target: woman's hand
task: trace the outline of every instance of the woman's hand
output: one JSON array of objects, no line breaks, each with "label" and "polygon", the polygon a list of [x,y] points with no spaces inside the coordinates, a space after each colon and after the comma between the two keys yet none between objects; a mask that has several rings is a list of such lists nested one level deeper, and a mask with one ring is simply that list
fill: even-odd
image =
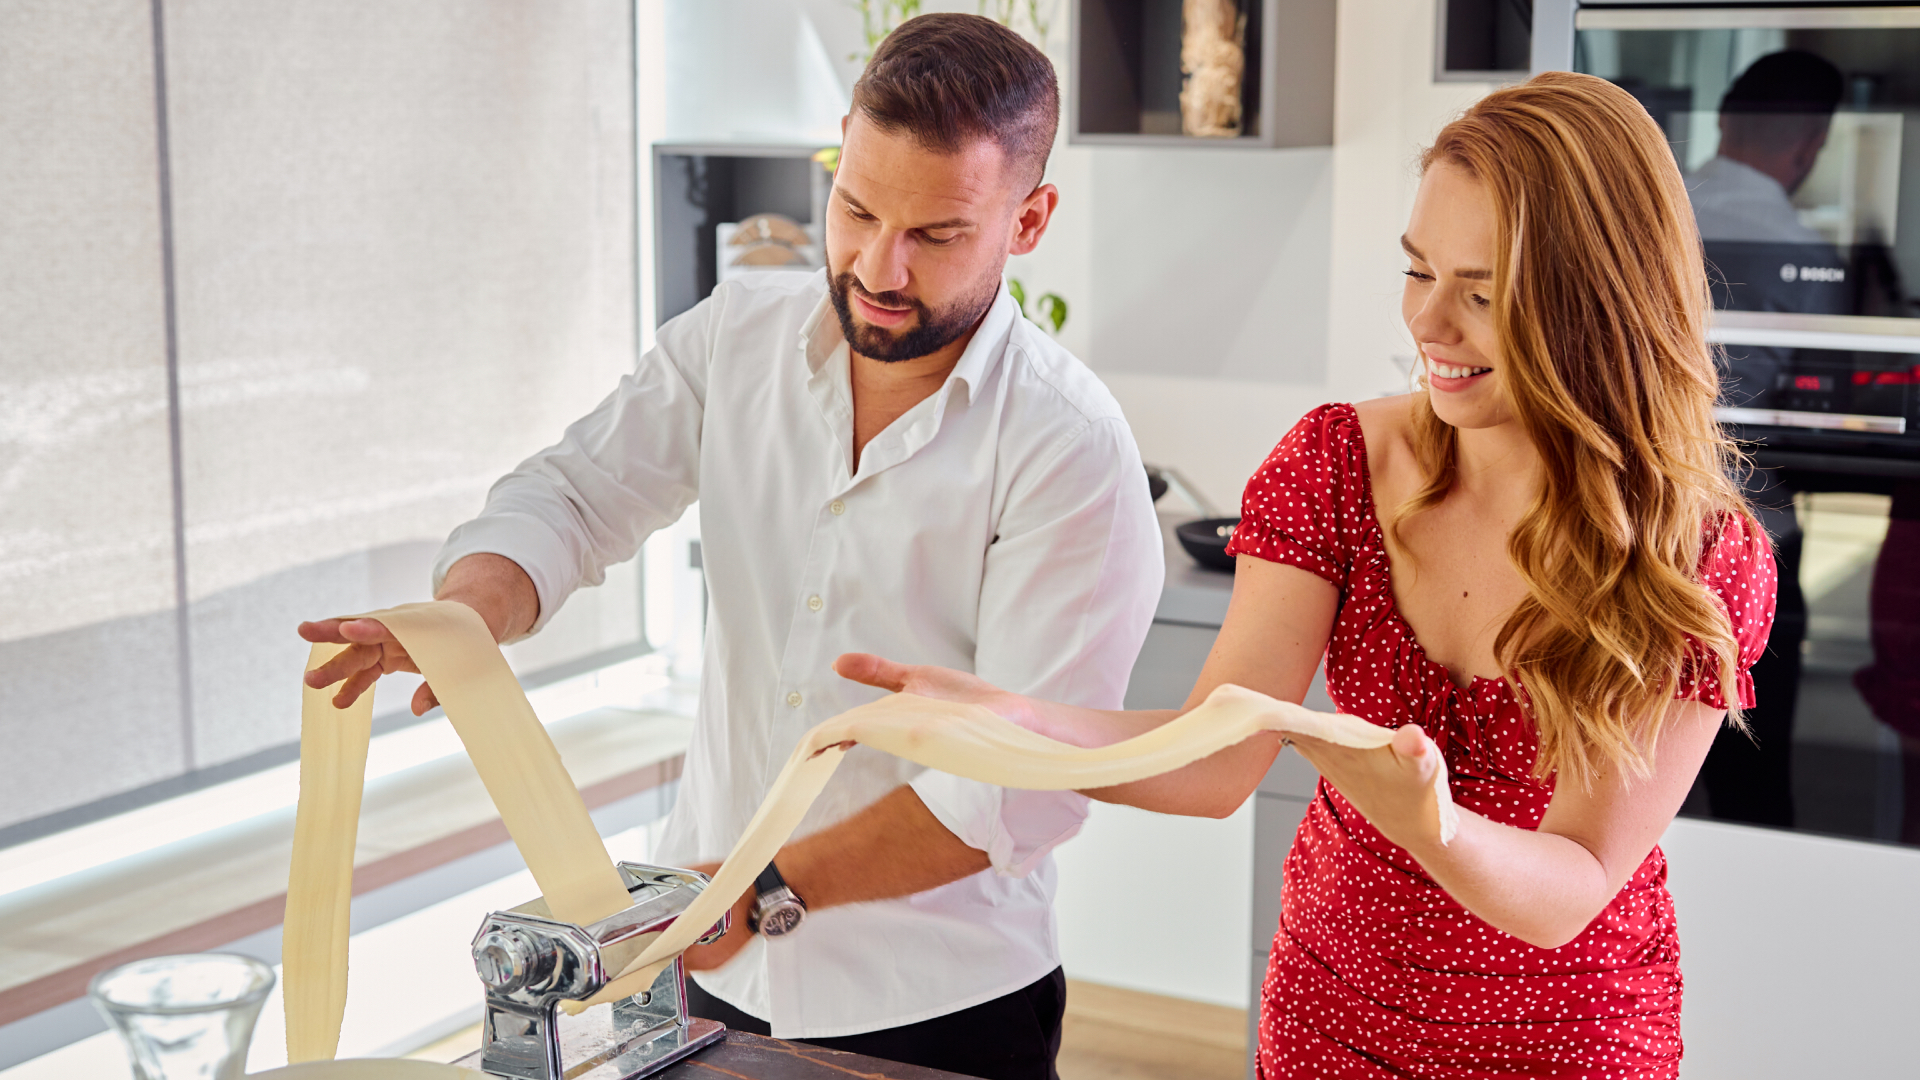
[{"label": "woman's hand", "polygon": [[1444,767],[1438,747],[1414,724],[1397,729],[1389,746],[1375,749],[1355,749],[1303,736],[1288,736],[1291,743],[1362,816],[1392,842],[1418,857],[1440,845],[1439,818],[1433,784],[1436,771]]},{"label": "woman's hand", "polygon": [[981,705],[1017,725],[1046,734],[1037,727],[1040,712],[1030,698],[1003,690],[973,674],[931,665],[905,665],[872,654],[846,653],[835,660],[833,667],[836,673],[849,680],[894,692],[903,692],[934,699]]}]

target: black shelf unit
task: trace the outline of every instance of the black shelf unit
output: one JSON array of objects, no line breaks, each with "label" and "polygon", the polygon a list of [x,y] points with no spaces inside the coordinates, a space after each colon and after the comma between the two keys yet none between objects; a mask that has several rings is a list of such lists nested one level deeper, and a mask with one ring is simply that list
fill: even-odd
[{"label": "black shelf unit", "polygon": [[1530,76],[1534,0],[1437,0],[1434,81],[1473,81],[1518,82]]},{"label": "black shelf unit", "polygon": [[719,279],[714,226],[764,212],[781,213],[808,228],[817,244],[832,175],[812,157],[822,148],[819,144],[736,143],[723,141],[663,141],[652,145],[656,326],[696,305],[711,293]]},{"label": "black shelf unit", "polygon": [[1333,130],[1336,0],[1238,0],[1245,20],[1246,65],[1242,85],[1242,134],[1236,137],[1189,136],[1181,133],[1178,98],[1184,77],[1179,66],[1183,23],[1181,0],[1073,0],[1071,72],[1068,89],[1069,143],[1087,145],[1279,148],[1332,145]]}]

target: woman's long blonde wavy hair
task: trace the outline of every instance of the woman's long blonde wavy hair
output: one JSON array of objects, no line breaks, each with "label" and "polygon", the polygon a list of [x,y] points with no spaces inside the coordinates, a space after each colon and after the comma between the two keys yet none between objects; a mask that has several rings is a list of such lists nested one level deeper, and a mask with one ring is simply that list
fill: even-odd
[{"label": "woman's long blonde wavy hair", "polygon": [[[1570,776],[1585,784],[1619,766],[1645,776],[1693,640],[1716,662],[1734,725],[1745,727],[1735,696],[1737,646],[1727,614],[1698,577],[1704,551],[1733,514],[1762,536],[1729,474],[1743,462],[1715,423],[1718,376],[1706,335],[1711,308],[1700,240],[1682,178],[1660,129],[1631,95],[1599,78],[1556,71],[1492,93],[1444,128],[1421,159],[1422,171],[1443,160],[1465,168],[1491,192],[1499,225],[1491,300],[1502,375],[1515,415],[1544,460],[1544,488],[1508,538],[1508,554],[1529,589],[1496,637],[1495,654],[1529,707],[1540,738],[1536,774]],[[1428,481],[1395,515],[1395,525],[1442,501],[1454,483],[1455,429],[1437,418],[1426,394],[1416,394],[1413,443]]]}]

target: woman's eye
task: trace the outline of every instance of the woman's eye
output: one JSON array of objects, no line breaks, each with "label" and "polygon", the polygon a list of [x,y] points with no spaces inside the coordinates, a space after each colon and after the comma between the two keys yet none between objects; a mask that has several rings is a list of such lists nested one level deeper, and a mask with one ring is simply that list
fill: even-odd
[{"label": "woman's eye", "polygon": [[1403,270],[1404,275],[1415,280],[1425,282],[1433,280],[1431,276],[1412,269]]},{"label": "woman's eye", "polygon": [[1488,298],[1478,294],[1471,294],[1471,300],[1477,306],[1484,309],[1490,306],[1490,301]]}]

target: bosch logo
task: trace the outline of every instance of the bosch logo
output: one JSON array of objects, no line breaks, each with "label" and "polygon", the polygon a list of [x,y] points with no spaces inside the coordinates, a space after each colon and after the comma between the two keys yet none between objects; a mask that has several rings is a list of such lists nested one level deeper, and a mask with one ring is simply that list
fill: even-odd
[{"label": "bosch logo", "polygon": [[1781,265],[1779,273],[1782,282],[1791,283],[1796,281],[1809,282],[1838,283],[1845,281],[1845,270],[1841,267],[1797,266],[1791,262]]}]

